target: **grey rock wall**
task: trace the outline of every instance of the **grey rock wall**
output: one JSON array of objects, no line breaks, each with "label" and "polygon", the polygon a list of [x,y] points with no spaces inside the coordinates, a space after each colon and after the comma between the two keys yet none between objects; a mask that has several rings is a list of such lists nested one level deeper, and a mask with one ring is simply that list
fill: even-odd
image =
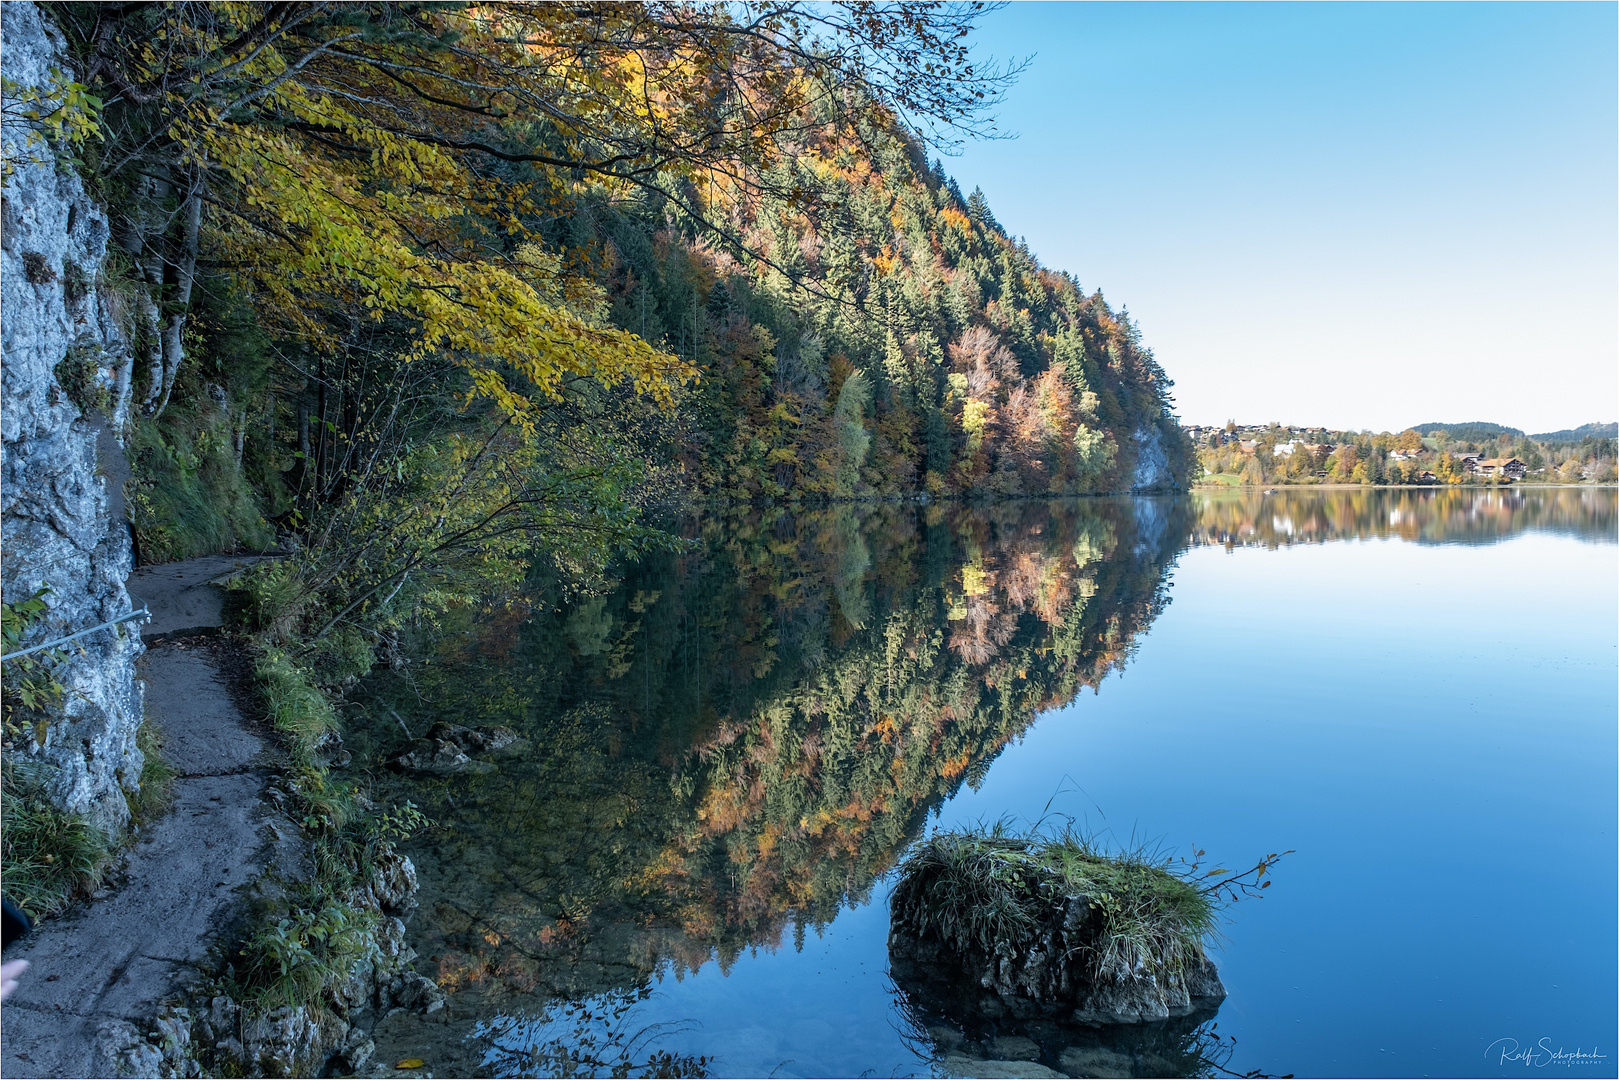
[{"label": "grey rock wall", "polygon": [[1176,487],[1170,467],[1162,433],[1157,424],[1143,426],[1131,434],[1136,446],[1136,462],[1131,481],[1131,490],[1135,492],[1165,490]]},{"label": "grey rock wall", "polygon": [[[6,123],[0,131],[11,173],[0,193],[0,520],[0,585],[8,602],[25,598],[48,582],[50,610],[29,643],[71,633],[124,614],[135,608],[124,584],[133,565],[130,535],[121,513],[110,513],[107,474],[125,475],[119,436],[127,411],[130,349],[116,297],[96,287],[109,236],[108,219],[70,167],[58,164],[22,123]],[[49,725],[42,743],[27,737],[16,750],[62,810],[85,813],[105,828],[122,829],[129,817],[123,792],[135,787],[144,761],[134,742],[143,702],[134,664],[142,649],[135,623],[77,641],[58,676],[67,687],[63,721]],[[60,36],[34,3],[17,0],[0,6],[0,69],[23,88],[43,86],[52,67],[71,71]],[[56,370],[69,356],[91,385],[105,388],[107,418],[85,414],[69,399]]]}]

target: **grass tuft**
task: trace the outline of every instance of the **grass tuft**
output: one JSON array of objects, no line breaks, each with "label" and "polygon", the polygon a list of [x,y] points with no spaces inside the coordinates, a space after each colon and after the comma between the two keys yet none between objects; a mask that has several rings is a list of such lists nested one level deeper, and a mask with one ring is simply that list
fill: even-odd
[{"label": "grass tuft", "polygon": [[1043,928],[1061,924],[1071,898],[1086,897],[1099,915],[1098,929],[1083,948],[1093,978],[1115,977],[1147,970],[1181,972],[1202,953],[1203,939],[1216,930],[1216,905],[1212,895],[1173,871],[1171,860],[1144,851],[1107,852],[1091,838],[1069,830],[1015,832],[1000,822],[986,829],[938,833],[919,845],[905,858],[891,902],[895,925],[919,937],[934,935],[955,949],[990,955],[1017,953]]},{"label": "grass tuft", "polygon": [[335,711],[328,697],[310,682],[299,667],[282,649],[266,648],[255,665],[255,671],[268,715],[274,727],[292,739],[295,753],[312,754],[321,737],[337,729],[338,723]]},{"label": "grass tuft", "polygon": [[143,753],[144,761],[137,791],[126,795],[133,824],[142,825],[155,820],[168,810],[172,800],[172,788],[176,772],[162,753],[163,737],[159,729],[150,721],[143,721],[136,733],[137,748]]},{"label": "grass tuft", "polygon": [[106,834],[80,815],[65,814],[50,803],[43,790],[11,762],[0,765],[0,871],[7,894],[34,919],[58,914],[72,900],[97,888],[110,862],[111,844]]}]

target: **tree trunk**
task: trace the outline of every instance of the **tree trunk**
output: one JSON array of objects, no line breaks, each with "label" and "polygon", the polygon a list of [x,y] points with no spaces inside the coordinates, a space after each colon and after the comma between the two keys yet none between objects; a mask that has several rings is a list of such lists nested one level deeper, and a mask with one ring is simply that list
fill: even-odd
[{"label": "tree trunk", "polygon": [[156,407],[163,390],[163,354],[159,308],[150,291],[159,286],[149,284],[147,289],[137,290],[136,303],[139,331],[149,382],[145,397],[142,403],[142,411],[150,415]]},{"label": "tree trunk", "polygon": [[199,251],[202,203],[199,190],[201,180],[200,171],[193,174],[192,189],[185,204],[183,233],[175,265],[175,291],[171,299],[173,311],[164,330],[162,340],[162,396],[153,416],[160,416],[166,407],[184,354],[183,336],[195,275],[195,269]]}]

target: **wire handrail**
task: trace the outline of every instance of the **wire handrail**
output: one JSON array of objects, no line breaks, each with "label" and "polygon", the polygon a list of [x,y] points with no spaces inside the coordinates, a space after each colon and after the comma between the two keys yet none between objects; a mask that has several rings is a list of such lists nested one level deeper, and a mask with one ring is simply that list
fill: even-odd
[{"label": "wire handrail", "polygon": [[[0,656],[0,662],[7,661],[64,644],[100,630],[117,626],[133,619],[143,617],[150,618],[151,614],[147,605],[143,601],[141,607],[113,620],[107,621],[69,635]],[[132,600],[141,600],[134,594],[129,594]]]}]

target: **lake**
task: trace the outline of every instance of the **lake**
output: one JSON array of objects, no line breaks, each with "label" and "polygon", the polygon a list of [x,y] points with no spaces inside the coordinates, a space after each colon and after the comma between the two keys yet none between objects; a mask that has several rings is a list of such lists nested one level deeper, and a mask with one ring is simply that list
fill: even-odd
[{"label": "lake", "polygon": [[[434,824],[405,844],[423,883],[409,941],[451,997],[436,1018],[396,1015],[378,1027],[378,1060],[421,1056],[435,1075],[929,1076],[947,1054],[996,1059],[1015,1046],[1050,1070],[1106,1075],[1492,1076],[1525,1072],[1616,1076],[1616,760],[1619,754],[1619,502],[1613,489],[1295,490],[971,505],[856,504],[811,511],[751,508],[685,522],[689,547],[615,570],[600,593],[569,601],[542,581],[530,605],[451,619],[422,644],[426,660],[361,684],[349,710],[350,747],[370,766],[374,797],[419,804]],[[1216,1015],[1166,1029],[1082,1032],[986,1026],[889,973],[886,900],[896,862],[927,831],[996,820],[1070,822],[1114,846],[1207,856],[1235,868],[1288,848],[1264,897],[1232,905],[1211,952],[1230,994]],[[469,771],[437,776],[381,768],[436,722],[510,728],[521,740]]]}]

